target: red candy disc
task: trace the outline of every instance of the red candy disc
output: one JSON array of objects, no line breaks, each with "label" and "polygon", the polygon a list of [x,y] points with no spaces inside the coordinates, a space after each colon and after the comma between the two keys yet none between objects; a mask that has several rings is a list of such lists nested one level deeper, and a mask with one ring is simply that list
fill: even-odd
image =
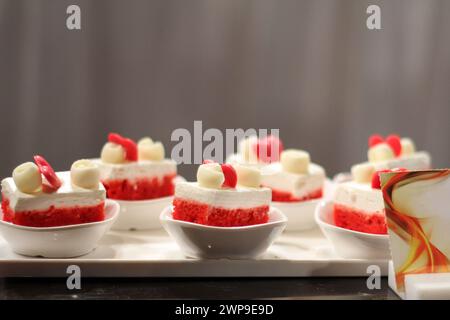
[{"label": "red candy disc", "polygon": [[232,165],[228,164],[221,164],[222,171],[224,175],[225,179],[225,180],[222,186],[224,187],[235,188],[237,184],[237,175],[235,170]]},{"label": "red candy disc", "polygon": [[401,145],[401,141],[399,136],[392,134],[394,135],[389,135],[386,139],[386,143],[391,147],[394,152],[395,156],[400,156],[402,148]]},{"label": "red candy disc", "polygon": [[371,184],[372,188],[377,189],[381,189],[381,183],[380,179],[379,174],[383,172],[388,172],[391,170],[384,169],[386,170],[381,170],[377,171],[373,174]]},{"label": "red candy disc", "polygon": [[62,183],[61,181],[57,176],[55,172],[48,162],[41,156],[35,154],[34,159],[34,160],[39,169],[40,173],[44,176],[49,185],[43,185],[43,191],[46,192],[51,192],[55,191],[60,187]]},{"label": "red candy disc", "polygon": [[380,143],[384,142],[384,140],[382,136],[378,134],[374,134],[370,136],[368,142],[369,148],[370,148]]},{"label": "red candy disc", "polygon": [[108,141],[114,143],[121,145],[125,150],[125,154],[126,160],[131,161],[137,161],[138,157],[137,145],[132,139],[126,138],[116,133],[110,133],[108,136]]}]

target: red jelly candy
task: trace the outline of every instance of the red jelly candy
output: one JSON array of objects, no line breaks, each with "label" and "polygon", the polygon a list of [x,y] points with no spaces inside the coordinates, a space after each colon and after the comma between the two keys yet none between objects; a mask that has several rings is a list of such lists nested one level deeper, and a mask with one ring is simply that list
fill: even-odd
[{"label": "red jelly candy", "polygon": [[380,143],[384,142],[384,140],[382,136],[378,134],[374,134],[369,137],[368,144],[369,148],[370,148]]},{"label": "red jelly candy", "polygon": [[386,143],[391,147],[397,157],[400,156],[402,148],[401,145],[401,140],[399,136],[397,135],[389,135],[386,139]]},{"label": "red jelly candy", "polygon": [[283,144],[280,139],[270,134],[269,136],[259,139],[256,145],[256,153],[259,160],[266,163],[274,162],[279,161],[281,152],[283,151]]},{"label": "red jelly candy", "polygon": [[221,164],[222,171],[224,175],[225,179],[225,180],[222,186],[224,187],[235,188],[237,184],[237,175],[235,170],[232,165],[228,164]]},{"label": "red jelly candy", "polygon": [[55,172],[48,162],[41,156],[35,154],[34,159],[34,160],[39,169],[40,173],[44,176],[49,185],[48,186],[44,184],[43,189],[44,192],[51,192],[55,191],[60,187],[62,183],[61,181],[57,176]]},{"label": "red jelly candy", "polygon": [[381,183],[380,179],[379,174],[383,172],[388,172],[391,170],[380,170],[378,171],[377,171],[373,174],[371,184],[372,188],[377,189],[381,189]]},{"label": "red jelly candy", "polygon": [[125,150],[126,156],[125,156],[128,161],[137,161],[138,157],[137,145],[132,139],[126,138],[116,133],[110,133],[108,136],[108,141],[114,143],[121,145]]}]

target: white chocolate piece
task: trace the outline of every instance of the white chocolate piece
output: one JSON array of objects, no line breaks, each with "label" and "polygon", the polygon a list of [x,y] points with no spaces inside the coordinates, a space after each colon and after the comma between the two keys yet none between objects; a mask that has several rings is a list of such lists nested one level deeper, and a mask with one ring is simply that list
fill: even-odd
[{"label": "white chocolate piece", "polygon": [[126,160],[126,151],[121,145],[110,142],[107,142],[103,147],[101,153],[101,160],[106,163],[115,164],[120,164],[125,162]]},{"label": "white chocolate piece", "polygon": [[352,167],[351,170],[352,176],[354,181],[360,183],[366,183],[371,182],[372,178],[373,175],[375,171],[375,167],[370,163],[360,163],[362,164],[357,164]]},{"label": "white chocolate piece", "polygon": [[394,159],[395,157],[394,151],[392,149],[387,143],[380,143],[368,149],[368,158],[369,162],[377,162],[389,160]]},{"label": "white chocolate piece", "polygon": [[154,142],[149,138],[144,138],[139,141],[138,146],[138,159],[141,160],[160,161],[164,160],[165,154],[164,147],[162,143],[160,142]]},{"label": "white chocolate piece", "polygon": [[100,172],[99,168],[95,163],[91,161],[86,159],[81,159],[83,160],[78,160],[73,163],[71,167],[71,179],[72,185],[82,188],[87,189],[98,189],[100,181]]},{"label": "white chocolate piece", "polygon": [[220,189],[225,180],[225,178],[221,168],[220,164],[216,163],[206,163],[208,164],[203,164],[199,166],[197,173],[197,179],[199,186],[212,189]]},{"label": "white chocolate piece", "polygon": [[308,172],[310,161],[310,156],[308,152],[300,150],[293,149],[289,149],[282,152],[280,159],[281,164],[284,171],[297,174],[305,174]]},{"label": "white chocolate piece", "polygon": [[139,140],[137,145],[138,145],[139,148],[139,145],[148,144],[152,144],[155,142],[149,137],[144,137]]},{"label": "white chocolate piece", "polygon": [[414,142],[409,138],[402,138],[401,141],[401,145],[402,149],[401,150],[401,154],[402,156],[406,155],[410,155],[414,154],[416,150]]},{"label": "white chocolate piece", "polygon": [[24,193],[32,193],[38,191],[42,186],[42,177],[38,167],[35,163],[31,162],[27,162],[20,165],[14,169],[12,175],[14,182],[19,190]]},{"label": "white chocolate piece", "polygon": [[261,174],[259,170],[253,167],[246,166],[237,164],[233,166],[236,171],[237,177],[237,183],[241,186],[255,188],[259,188],[261,185]]}]

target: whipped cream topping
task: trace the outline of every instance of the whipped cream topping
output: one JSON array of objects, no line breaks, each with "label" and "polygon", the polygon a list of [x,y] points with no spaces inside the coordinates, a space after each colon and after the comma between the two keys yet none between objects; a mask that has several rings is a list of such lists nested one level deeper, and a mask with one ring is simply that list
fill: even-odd
[{"label": "whipped cream topping", "polygon": [[161,179],[165,176],[171,174],[176,174],[177,172],[176,162],[170,159],[166,159],[161,161],[150,161],[144,160],[132,162],[128,162],[123,164],[115,164],[105,163],[98,159],[93,159],[99,165],[100,171],[100,180],[122,180],[126,179],[133,180],[140,178],[148,178],[150,179],[154,177]]},{"label": "whipped cream topping", "polygon": [[177,198],[194,201],[216,207],[220,207],[228,209],[243,208],[251,208],[270,204],[271,198],[271,190],[267,188],[248,188],[239,186],[234,189],[213,189],[201,187],[195,182],[178,182],[175,187],[175,197]]},{"label": "whipped cream topping", "polygon": [[402,156],[390,160],[372,163],[376,170],[390,169],[399,168],[404,168],[410,170],[423,170],[430,169],[431,165],[431,157],[427,152],[421,151],[410,155]]},{"label": "whipped cream topping", "polygon": [[384,202],[383,198],[382,193],[379,189],[373,189],[370,184],[366,183],[359,183],[351,181],[343,183],[337,185],[333,198],[335,203],[348,206],[361,211],[369,213],[377,212],[381,212],[384,208]]},{"label": "whipped cream topping", "polygon": [[229,163],[233,165],[237,164],[252,167],[259,169],[269,165],[268,163],[260,162],[252,162],[246,161],[242,155],[240,154],[232,154],[226,158],[226,163]]},{"label": "whipped cream topping", "polygon": [[80,188],[72,185],[70,175],[70,171],[56,173],[62,183],[61,187],[56,192],[50,193],[45,193],[41,191],[31,194],[24,193],[19,190],[11,177],[3,179],[1,183],[2,187],[2,194],[9,200],[9,204],[12,210],[17,211],[39,210],[43,210],[47,209],[51,206],[60,207],[85,206],[91,206],[96,205],[105,200],[106,194],[103,186],[100,182],[98,189],[94,190]]},{"label": "whipped cream topping", "polygon": [[320,189],[323,185],[326,179],[325,170],[319,165],[312,163],[308,166],[308,172],[305,174],[297,174],[284,171],[280,163],[274,163],[269,165],[268,165],[261,169],[261,181],[262,185],[276,190],[290,192],[297,197],[302,197]]}]

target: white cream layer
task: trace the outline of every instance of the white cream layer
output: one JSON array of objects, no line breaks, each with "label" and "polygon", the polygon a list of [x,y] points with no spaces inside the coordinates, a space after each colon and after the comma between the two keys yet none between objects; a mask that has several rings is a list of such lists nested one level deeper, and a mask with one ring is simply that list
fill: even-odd
[{"label": "white cream layer", "polygon": [[178,198],[194,201],[216,207],[221,207],[226,209],[247,208],[251,208],[260,206],[269,205],[271,200],[271,190],[267,188],[252,188],[238,187],[235,189],[212,189],[200,187],[196,182],[178,182],[175,187],[175,197]]},{"label": "white cream layer", "polygon": [[111,164],[105,163],[98,159],[93,160],[100,166],[100,178],[102,181],[107,180],[125,180],[123,179],[134,180],[140,178],[147,178],[151,179],[155,177],[161,179],[165,176],[171,174],[177,174],[177,169],[176,162],[170,159],[166,159],[162,161],[139,161],[122,164]]},{"label": "white cream layer", "polygon": [[384,202],[381,190],[377,189],[373,189],[370,184],[358,183],[352,181],[343,183],[337,185],[333,198],[335,203],[343,205],[359,210],[369,213],[378,212],[384,210]]},{"label": "white cream layer", "polygon": [[261,169],[261,177],[262,185],[273,189],[292,193],[296,197],[303,197],[323,187],[326,177],[325,170],[319,165],[312,163],[309,166],[307,174],[297,174],[284,171],[280,163],[274,163]]},{"label": "white cream layer", "polygon": [[87,206],[97,205],[106,199],[105,190],[102,184],[100,182],[97,190],[83,189],[72,185],[69,171],[64,172],[58,172],[57,175],[62,181],[62,185],[55,193],[45,193],[41,191],[33,194],[26,194],[17,189],[17,188],[12,177],[3,179],[1,183],[3,195],[9,200],[9,204],[12,210],[17,211],[39,210],[43,210],[47,209],[51,206],[60,207]]},{"label": "white cream layer", "polygon": [[417,152],[411,155],[406,156],[393,159],[385,161],[377,162],[370,163],[374,166],[375,170],[391,169],[400,168],[404,168],[410,170],[425,170],[431,168],[431,157],[427,152],[421,151],[422,152]]},{"label": "white cream layer", "polygon": [[[384,211],[384,202],[381,190],[372,188],[370,183],[359,183],[352,181],[343,183],[337,185],[334,196],[335,203],[345,205],[368,213]],[[431,157],[427,152],[421,151],[410,155],[386,161],[370,163],[377,170],[400,168],[405,168],[409,170],[423,170],[431,168]]]},{"label": "white cream layer", "polygon": [[234,164],[238,164],[252,167],[260,169],[269,165],[269,163],[261,162],[249,162],[244,160],[241,154],[232,154],[226,158],[226,163]]}]

